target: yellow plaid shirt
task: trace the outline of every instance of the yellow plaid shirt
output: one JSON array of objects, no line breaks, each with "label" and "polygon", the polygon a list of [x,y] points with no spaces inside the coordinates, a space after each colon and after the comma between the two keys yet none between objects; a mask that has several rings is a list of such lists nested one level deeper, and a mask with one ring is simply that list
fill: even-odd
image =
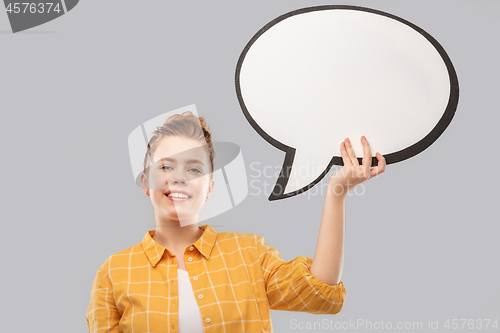
[{"label": "yellow plaid shirt", "polygon": [[[344,284],[329,285],[322,282],[310,273],[312,258],[300,256],[290,261],[284,261],[277,250],[264,243],[264,237],[254,234],[218,232],[207,224],[198,227],[205,231],[201,237],[184,251],[184,259],[201,315],[205,332],[225,332],[229,333],[246,332],[273,332],[270,310],[300,311],[315,314],[335,314],[341,311],[346,295]],[[116,332],[130,333],[157,332],[178,332],[178,304],[177,258],[167,249],[151,239],[156,230],[148,230],[141,243],[110,256],[99,268],[93,282],[86,320],[91,333]]]}]

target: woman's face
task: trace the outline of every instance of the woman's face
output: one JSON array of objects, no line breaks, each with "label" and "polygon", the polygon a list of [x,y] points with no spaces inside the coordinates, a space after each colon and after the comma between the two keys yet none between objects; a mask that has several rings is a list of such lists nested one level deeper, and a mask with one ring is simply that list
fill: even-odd
[{"label": "woman's face", "polygon": [[149,190],[152,203],[156,214],[171,219],[193,223],[197,222],[198,214],[212,191],[214,183],[210,178],[210,161],[206,143],[194,139],[176,136],[168,136],[161,139],[156,143],[153,155],[153,162],[148,172]]}]

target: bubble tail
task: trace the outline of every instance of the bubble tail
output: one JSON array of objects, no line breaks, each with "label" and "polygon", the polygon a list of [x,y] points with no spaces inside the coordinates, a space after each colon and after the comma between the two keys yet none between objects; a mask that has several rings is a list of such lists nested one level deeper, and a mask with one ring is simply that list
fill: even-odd
[{"label": "bubble tail", "polygon": [[[287,152],[281,171],[273,190],[268,199],[270,201],[283,199],[291,197],[306,191],[314,186],[321,181],[328,172],[333,164],[338,164],[342,159],[338,157],[334,157],[329,161],[326,157],[322,160],[321,158],[315,159],[318,163],[316,167],[308,165],[309,157],[306,150],[298,150],[303,153],[296,154],[297,150],[294,149]],[[301,173],[306,170],[306,174]]]},{"label": "bubble tail", "polygon": [[284,194],[290,175],[291,168],[293,164],[294,159],[296,150],[292,149],[287,151],[285,157],[281,171],[274,188],[269,197],[268,200],[271,201],[282,199],[288,197],[283,195]]}]

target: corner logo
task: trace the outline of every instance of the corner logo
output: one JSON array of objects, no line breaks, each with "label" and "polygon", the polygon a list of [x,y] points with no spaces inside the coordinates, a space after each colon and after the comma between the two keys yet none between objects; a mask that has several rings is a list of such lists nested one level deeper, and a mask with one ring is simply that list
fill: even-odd
[{"label": "corner logo", "polygon": [[78,4],[79,0],[50,0],[42,1],[38,0],[24,1],[3,0],[13,33],[29,29],[38,26],[55,19],[65,14],[74,8]]}]

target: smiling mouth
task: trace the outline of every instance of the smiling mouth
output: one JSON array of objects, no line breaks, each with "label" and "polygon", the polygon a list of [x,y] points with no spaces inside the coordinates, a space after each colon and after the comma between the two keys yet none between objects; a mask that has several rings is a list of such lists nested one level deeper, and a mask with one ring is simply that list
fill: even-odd
[{"label": "smiling mouth", "polygon": [[191,199],[192,197],[188,195],[174,192],[174,193],[165,194],[165,195],[169,200],[178,202],[179,201],[187,201]]}]

